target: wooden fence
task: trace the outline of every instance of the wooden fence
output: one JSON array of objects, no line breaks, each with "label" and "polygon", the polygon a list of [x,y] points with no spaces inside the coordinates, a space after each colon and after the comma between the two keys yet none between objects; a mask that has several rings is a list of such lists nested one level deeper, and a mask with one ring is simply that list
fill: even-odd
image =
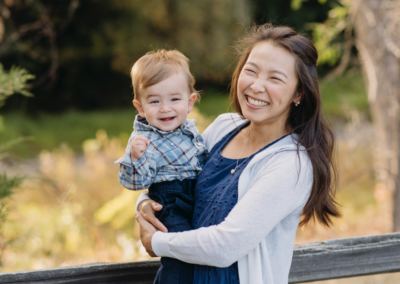
[{"label": "wooden fence", "polygon": [[[391,234],[343,239],[330,240],[323,242],[295,245],[293,260],[290,272],[289,283],[297,283],[338,278],[342,278],[384,273],[400,272],[400,233]],[[159,265],[159,261],[145,261],[143,262],[117,263],[99,263],[42,270],[5,273],[0,273],[0,283],[108,283],[124,283],[151,284]]]}]

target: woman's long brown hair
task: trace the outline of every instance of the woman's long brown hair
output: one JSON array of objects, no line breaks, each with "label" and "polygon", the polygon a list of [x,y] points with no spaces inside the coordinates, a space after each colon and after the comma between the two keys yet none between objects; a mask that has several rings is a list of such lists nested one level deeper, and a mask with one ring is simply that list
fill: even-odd
[{"label": "woman's long brown hair", "polygon": [[316,68],[318,53],[312,42],[307,38],[298,34],[292,29],[288,27],[275,27],[269,23],[252,28],[245,37],[238,42],[237,48],[240,58],[232,77],[230,93],[231,102],[239,114],[243,116],[237,94],[237,85],[239,76],[254,46],[259,42],[268,41],[289,51],[295,58],[295,70],[298,80],[297,93],[302,98],[300,106],[296,106],[292,103],[287,122],[287,128],[298,135],[297,152],[302,145],[306,150],[313,167],[313,183],[310,196],[304,208],[300,225],[304,225],[315,217],[323,224],[327,226],[331,225],[333,217],[340,217],[335,195],[337,183],[337,169],[334,158],[335,137],[333,132],[324,120],[321,111],[321,98]]}]

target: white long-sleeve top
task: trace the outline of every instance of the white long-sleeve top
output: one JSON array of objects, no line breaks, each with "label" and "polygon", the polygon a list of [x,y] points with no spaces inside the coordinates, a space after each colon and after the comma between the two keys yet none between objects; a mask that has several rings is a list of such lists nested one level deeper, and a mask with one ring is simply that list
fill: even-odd
[{"label": "white long-sleeve top", "polygon": [[[179,233],[170,233],[156,232],[152,239],[152,248],[156,255],[164,257],[172,257],[189,263],[221,267],[226,267],[238,261],[240,284],[287,284],[292,257],[295,237],[302,211],[309,197],[313,181],[312,166],[304,148],[300,147],[299,156],[296,150],[296,134],[287,136],[258,154],[254,156],[243,171],[239,179],[238,196],[238,202],[223,222],[217,225]],[[217,142],[236,127],[246,122],[237,114],[222,114],[202,134],[206,147],[210,151]],[[146,194],[142,194],[137,204],[148,198]]]}]

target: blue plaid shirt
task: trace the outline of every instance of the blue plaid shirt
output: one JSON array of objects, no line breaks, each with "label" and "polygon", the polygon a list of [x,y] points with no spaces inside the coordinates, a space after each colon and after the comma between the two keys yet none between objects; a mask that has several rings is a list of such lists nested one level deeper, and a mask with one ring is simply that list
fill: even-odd
[{"label": "blue plaid shirt", "polygon": [[[174,130],[170,131],[164,131],[149,125],[146,119],[137,114],[134,123],[134,130],[131,135],[127,146],[125,155],[114,163],[120,164],[119,177],[120,183],[125,187],[132,190],[140,190],[148,188],[153,183],[167,181],[197,178],[202,169],[207,151],[204,142],[195,125],[195,119],[186,119],[182,125]],[[130,142],[139,135],[144,135],[150,142],[143,156],[136,162],[132,162],[130,156]]]}]

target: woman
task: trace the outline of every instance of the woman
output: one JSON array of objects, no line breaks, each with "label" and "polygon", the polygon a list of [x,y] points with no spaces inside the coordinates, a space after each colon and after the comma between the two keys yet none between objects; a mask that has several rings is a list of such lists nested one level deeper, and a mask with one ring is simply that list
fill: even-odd
[{"label": "woman", "polygon": [[[329,226],[332,217],[340,216],[334,198],[336,172],[333,160],[334,135],[321,117],[321,101],[316,70],[317,52],[311,41],[287,27],[277,27],[268,24],[254,27],[240,43],[242,47],[240,60],[233,75],[230,95],[237,113],[220,115],[202,134],[210,154],[196,185],[195,209],[192,224],[195,230],[179,233],[166,233],[154,217],[154,210],[160,210],[160,205],[148,200],[140,203],[137,219],[141,226],[141,239],[150,255],[176,258],[183,261],[196,264],[193,283],[238,283],[245,284],[268,283],[287,283],[297,227],[315,217],[323,224]],[[148,222],[152,223],[165,232],[158,231]]]}]

